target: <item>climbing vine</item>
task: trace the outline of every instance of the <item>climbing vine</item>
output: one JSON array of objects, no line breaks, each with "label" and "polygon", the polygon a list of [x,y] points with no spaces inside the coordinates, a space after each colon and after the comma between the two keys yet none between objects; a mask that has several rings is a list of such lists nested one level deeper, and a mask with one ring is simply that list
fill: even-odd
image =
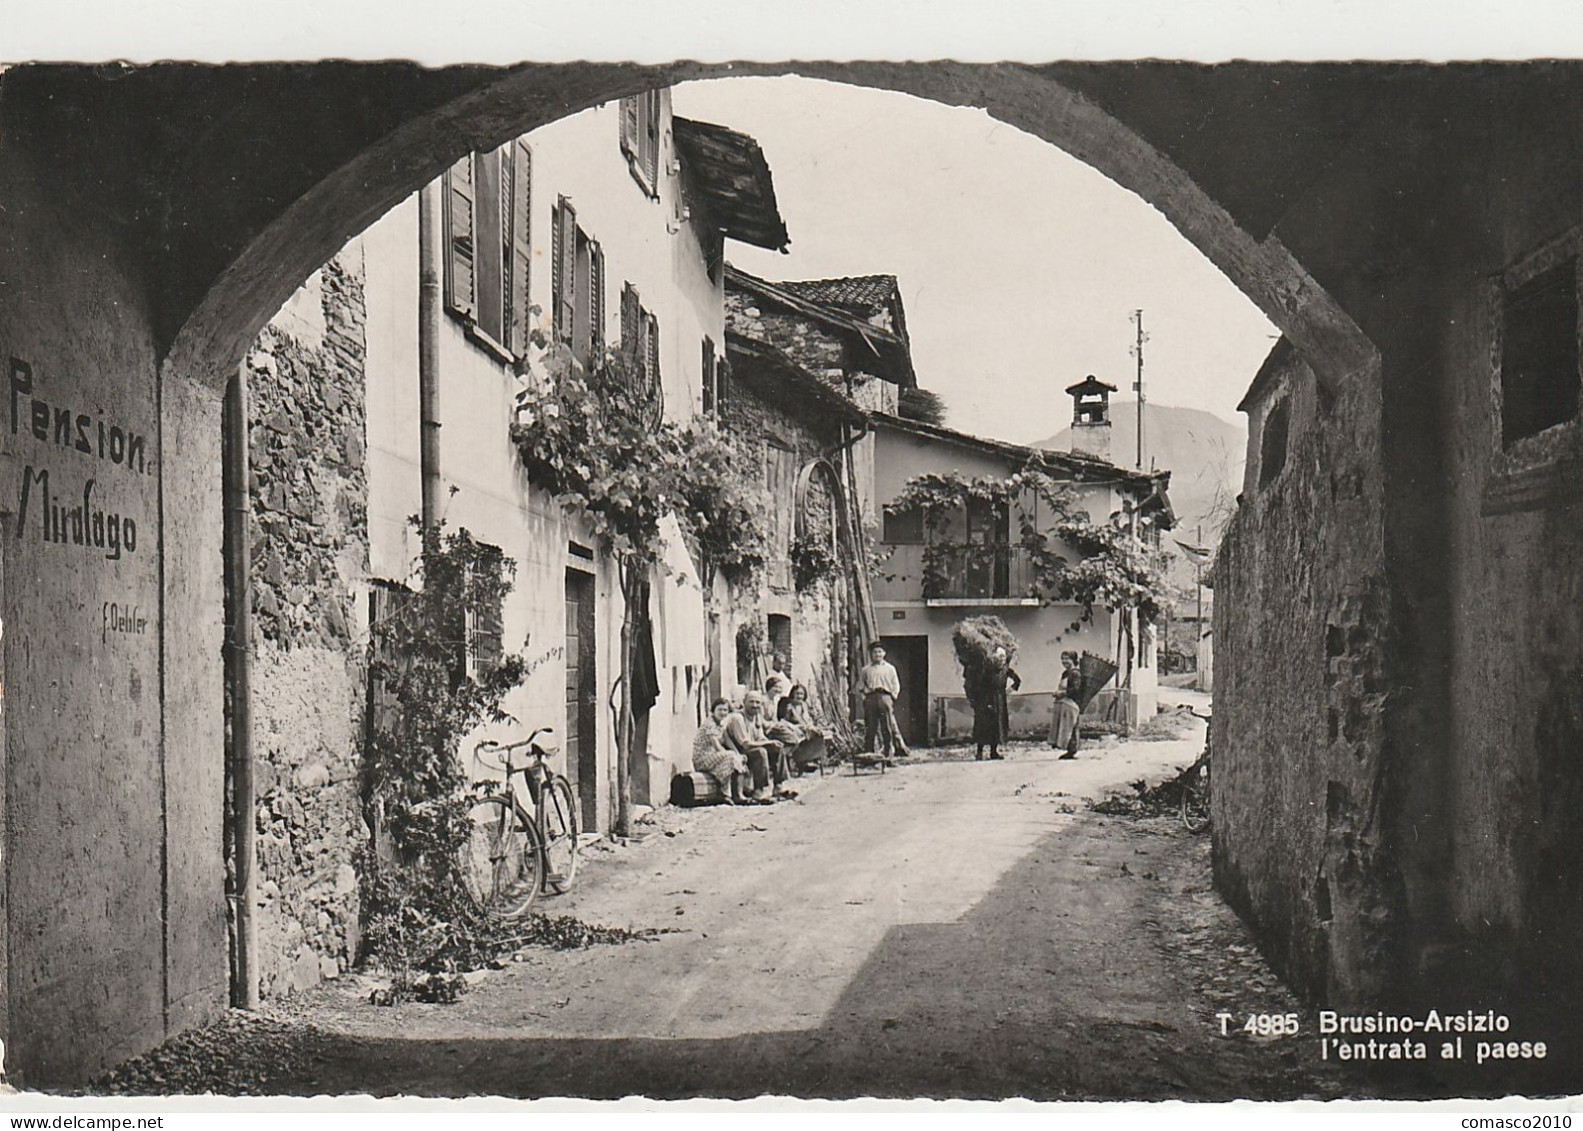
[{"label": "climbing vine", "polygon": [[755,477],[748,471],[758,465],[749,452],[708,418],[697,418],[685,425],[655,420],[636,362],[628,354],[612,353],[590,372],[572,364],[565,354],[551,354],[548,377],[521,393],[512,437],[531,480],[551,491],[564,509],[587,519],[603,550],[620,559],[647,566],[658,563],[660,521],[671,512],[703,558],[707,575],[718,569],[733,577],[762,566],[768,549],[767,506]]},{"label": "climbing vine", "polygon": [[[943,593],[955,571],[993,569],[1011,547],[1024,553],[1030,566],[1026,595],[1046,604],[1072,602],[1082,605],[1086,620],[1097,603],[1113,610],[1136,609],[1147,620],[1160,616],[1165,598],[1165,557],[1135,538],[1121,515],[1097,524],[1078,505],[1075,489],[1049,475],[1034,459],[1020,471],[1003,476],[966,477],[956,472],[922,474],[909,480],[901,494],[884,508],[891,514],[920,512],[926,533],[922,579],[925,594]],[[952,536],[952,525],[972,503],[1001,509],[1016,518],[1017,536],[1009,544],[965,539]],[[1078,556],[1074,564],[1057,548],[1063,543]]]},{"label": "climbing vine", "polygon": [[661,418],[645,368],[629,353],[613,352],[585,371],[563,347],[548,354],[545,378],[529,385],[518,397],[518,414],[510,434],[531,481],[551,491],[565,512],[584,518],[602,550],[616,561],[624,600],[617,771],[617,834],[626,835],[632,825],[629,769],[634,731],[631,676],[637,669],[637,626],[647,615],[647,587],[651,569],[662,565],[661,520],[675,514],[685,539],[699,552],[706,595],[717,569],[729,575],[749,572],[764,562],[768,541],[762,492],[748,470],[758,464],[710,420],[698,419],[685,426]]},{"label": "climbing vine", "polygon": [[374,689],[364,779],[364,797],[385,850],[369,845],[362,854],[365,957],[397,971],[399,981],[413,970],[439,971],[491,929],[466,896],[459,872],[458,850],[469,834],[469,793],[458,751],[464,737],[484,722],[503,720],[502,700],[525,677],[522,658],[508,655],[475,672],[466,663],[466,610],[498,608],[512,586],[515,564],[462,529],[449,534],[432,525],[420,528],[422,545],[414,590],[391,592],[389,611],[372,625],[369,670]]},{"label": "climbing vine", "polygon": [[839,572],[839,560],[829,538],[821,538],[804,535],[794,538],[791,544],[790,554],[795,586],[799,592],[806,592],[822,581],[835,578]]}]

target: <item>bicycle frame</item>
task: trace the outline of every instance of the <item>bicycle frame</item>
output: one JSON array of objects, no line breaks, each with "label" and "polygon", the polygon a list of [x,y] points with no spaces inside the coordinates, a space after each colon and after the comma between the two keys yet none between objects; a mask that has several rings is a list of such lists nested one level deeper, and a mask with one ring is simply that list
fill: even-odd
[{"label": "bicycle frame", "polygon": [[[554,731],[549,727],[540,727],[526,738],[512,743],[501,743],[486,739],[475,746],[475,760],[482,762],[485,752],[501,756],[503,763],[504,777],[500,785],[503,792],[512,792],[511,781],[513,776],[521,774],[535,810],[541,804],[543,790],[551,772],[545,761],[550,754],[537,743],[540,736]],[[514,764],[513,754],[524,748],[530,749],[530,759],[521,766]],[[487,783],[475,781],[474,790],[481,789]]]}]

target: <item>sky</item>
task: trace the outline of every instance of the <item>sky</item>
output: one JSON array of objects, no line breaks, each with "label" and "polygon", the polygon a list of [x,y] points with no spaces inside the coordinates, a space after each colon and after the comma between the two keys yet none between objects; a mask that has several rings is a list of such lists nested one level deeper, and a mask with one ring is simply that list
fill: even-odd
[{"label": "sky", "polygon": [[1278,334],[1260,311],[1150,204],[1050,144],[972,109],[948,107],[908,95],[787,76],[726,79],[680,85],[672,93],[675,113],[744,131],[759,141],[772,171],[777,199],[792,238],[788,255],[728,240],[726,258],[742,269],[772,280],[891,273],[899,278],[919,383],[946,399],[950,427],[1022,444],[1047,438],[1071,422],[1071,402],[1063,390],[1091,373],[1119,387],[1114,404],[1132,400],[1134,309],[1144,310],[1146,395],[1150,402],[1205,409],[1231,422],[1245,422],[1235,407]]}]

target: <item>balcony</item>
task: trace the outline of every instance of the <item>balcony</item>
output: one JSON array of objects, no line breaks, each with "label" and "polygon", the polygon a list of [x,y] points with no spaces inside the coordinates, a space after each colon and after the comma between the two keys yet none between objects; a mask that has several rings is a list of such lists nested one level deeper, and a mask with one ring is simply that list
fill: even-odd
[{"label": "balcony", "polygon": [[1026,550],[1007,544],[987,544],[968,547],[953,547],[932,553],[933,569],[926,571],[922,594],[927,604],[939,606],[1025,605],[1036,606],[1033,564]]}]

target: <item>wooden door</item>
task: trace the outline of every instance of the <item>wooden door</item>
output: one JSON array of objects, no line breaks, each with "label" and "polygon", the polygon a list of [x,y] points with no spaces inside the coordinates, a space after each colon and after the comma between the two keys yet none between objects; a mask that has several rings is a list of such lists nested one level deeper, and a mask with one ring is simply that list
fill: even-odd
[{"label": "wooden door", "polygon": [[598,755],[597,750],[597,665],[593,576],[578,570],[568,569],[565,576],[565,609],[566,713],[565,734],[566,774],[579,801],[582,829],[597,828]]},{"label": "wooden door", "polygon": [[928,745],[930,740],[928,709],[928,638],[924,636],[885,636],[880,639],[886,650],[886,658],[897,670],[902,692],[894,707],[903,738],[909,747]]}]

